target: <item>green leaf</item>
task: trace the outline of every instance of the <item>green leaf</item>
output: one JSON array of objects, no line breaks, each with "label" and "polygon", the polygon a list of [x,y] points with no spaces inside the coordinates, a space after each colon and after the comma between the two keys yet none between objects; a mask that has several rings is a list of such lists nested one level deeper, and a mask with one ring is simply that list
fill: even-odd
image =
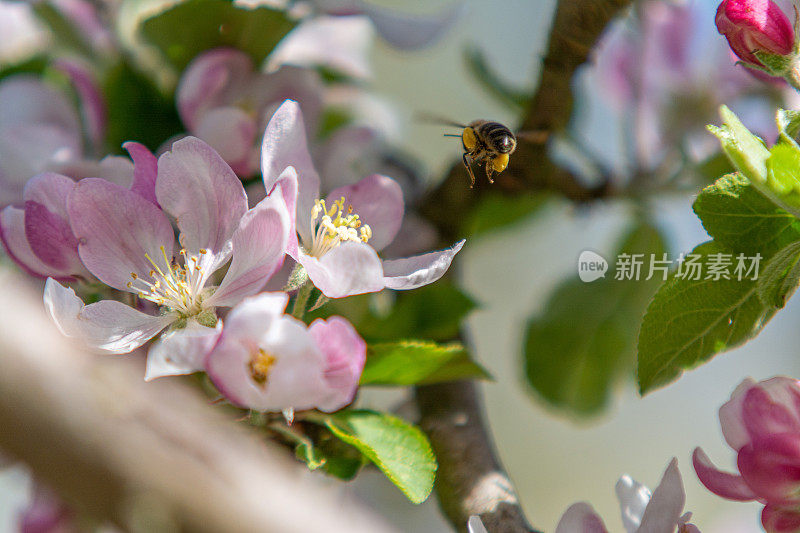
[{"label": "green leaf", "polygon": [[717,136],[720,140],[724,151],[736,168],[742,172],[747,178],[762,184],[766,179],[766,161],[769,156],[769,152],[761,139],[752,134],[726,106],[722,106],[719,111],[725,125],[719,127],[709,126],[709,130]]},{"label": "green leaf", "polygon": [[776,123],[781,134],[785,134],[789,139],[795,139],[800,133],[800,111],[794,110],[778,109],[776,117]]},{"label": "green leaf", "polygon": [[767,167],[768,171],[767,182],[768,187],[777,194],[785,201],[793,205],[800,203],[800,148],[794,143],[778,143],[770,151],[770,156],[767,161]]},{"label": "green leaf", "polygon": [[[642,394],[673,381],[686,369],[692,368],[708,360],[716,354],[740,345],[757,334],[774,314],[774,308],[765,306],[758,297],[756,281],[749,279],[704,279],[694,280],[679,278],[674,274],[658,291],[648,309],[642,324],[638,348],[638,377],[640,390]],[[710,254],[731,252],[714,241],[699,245],[692,253],[701,255],[704,264]]]},{"label": "green leaf", "polygon": [[783,308],[790,297],[800,283],[800,240],[787,246],[778,252],[767,262],[758,278],[757,289],[758,296],[765,305],[777,308]]},{"label": "green leaf", "polygon": [[110,69],[103,81],[102,87],[108,106],[107,146],[110,152],[121,153],[121,144],[132,139],[140,142],[154,152],[162,143],[171,137],[184,131],[173,102],[158,91],[149,79],[124,62]]},{"label": "green leaf", "polygon": [[218,47],[234,47],[250,55],[259,66],[275,46],[295,25],[282,11],[265,7],[252,9],[239,7],[229,0],[187,0],[143,22],[141,31],[145,39],[158,47],[169,61],[179,70],[183,70],[191,60],[201,52]]},{"label": "green leaf", "polygon": [[476,207],[472,210],[470,219],[466,226],[468,235],[472,237],[507,227],[523,220],[541,210],[551,200],[551,196],[543,193],[512,196],[500,193],[490,193],[482,196]]},{"label": "green leaf", "polygon": [[[580,415],[596,414],[607,404],[615,383],[625,376],[632,377],[635,364],[636,342],[639,325],[648,303],[663,278],[656,275],[651,280],[644,280],[648,272],[643,268],[644,277],[639,280],[615,280],[612,274],[588,284],[576,279],[564,282],[551,295],[542,314],[530,321],[525,342],[525,365],[527,381],[540,396],[553,405]],[[631,231],[621,246],[619,253],[654,253],[659,260],[664,251],[664,242],[654,227],[644,224]]]},{"label": "green leaf", "polygon": [[464,347],[457,343],[442,345],[429,341],[407,340],[397,342],[369,345],[366,362],[360,381],[361,385],[395,385],[406,386],[476,378],[485,379],[489,377],[488,373],[479,365],[472,360]]},{"label": "green leaf", "polygon": [[759,252],[766,259],[787,245],[800,239],[800,220],[780,208],[762,194],[745,178],[738,174],[731,174],[721,178],[714,184],[704,189],[698,196],[693,206],[694,211],[701,220],[706,231],[721,245],[735,252],[751,255]]},{"label": "green leaf", "polygon": [[363,338],[369,342],[387,341],[408,338],[422,338],[436,340],[448,340],[457,336],[461,323],[466,316],[476,305],[474,301],[449,281],[441,280],[433,284],[410,291],[395,293],[387,291],[372,295],[362,295],[331,301],[321,308],[306,314],[306,321],[337,315],[343,316],[353,323]]},{"label": "green leaf", "polygon": [[39,75],[43,73],[49,64],[49,60],[43,56],[35,56],[21,62],[7,65],[4,65],[0,70],[0,81],[10,76],[20,74],[35,74]]},{"label": "green leaf", "polygon": [[282,432],[291,441],[296,442],[295,455],[301,460],[305,462],[310,470],[322,469],[328,474],[343,480],[351,480],[368,461],[359,450],[335,437],[326,426],[302,424],[308,434],[300,436],[293,435],[291,430]]},{"label": "green leaf", "polygon": [[356,448],[378,467],[408,498],[412,502],[418,504],[426,500],[433,487],[437,464],[429,441],[424,433],[417,427],[409,424],[398,418],[388,414],[365,410],[345,410],[330,416],[327,420],[327,426],[335,436]]}]

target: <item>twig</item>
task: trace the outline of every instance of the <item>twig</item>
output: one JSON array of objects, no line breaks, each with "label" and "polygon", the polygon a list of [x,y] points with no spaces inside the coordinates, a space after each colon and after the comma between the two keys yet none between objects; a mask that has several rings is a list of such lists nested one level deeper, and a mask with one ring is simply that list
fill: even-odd
[{"label": "twig", "polygon": [[142,363],[134,356],[89,355],[67,342],[44,315],[40,297],[25,289],[26,281],[0,270],[0,427],[0,449],[27,464],[38,478],[54,489],[75,511],[115,524],[125,531],[273,532],[387,532],[391,529],[365,510],[321,488],[309,474],[291,466],[284,453],[226,417],[196,390],[173,378],[144,383]]},{"label": "twig", "polygon": [[[458,382],[416,388],[416,400],[420,410],[422,426],[430,437],[439,461],[436,490],[440,505],[455,528],[464,532],[470,514],[479,514],[490,533],[531,532],[510,482],[494,452],[489,434],[482,419],[480,399],[472,382]],[[571,84],[576,70],[587,61],[588,55],[606,26],[620,10],[630,4],[632,0],[559,0],[537,90],[529,102],[520,130],[556,133],[563,131],[569,123],[573,107]],[[530,194],[543,189],[554,190],[573,200],[584,201],[609,195],[608,181],[589,188],[549,160],[545,144],[521,142],[507,170],[496,178],[493,187],[482,179],[472,191],[467,187],[468,179],[462,165],[455,164],[444,181],[423,200],[419,209],[438,229],[442,238],[449,242],[464,235],[463,223],[482,195],[493,189],[512,194]]]}]

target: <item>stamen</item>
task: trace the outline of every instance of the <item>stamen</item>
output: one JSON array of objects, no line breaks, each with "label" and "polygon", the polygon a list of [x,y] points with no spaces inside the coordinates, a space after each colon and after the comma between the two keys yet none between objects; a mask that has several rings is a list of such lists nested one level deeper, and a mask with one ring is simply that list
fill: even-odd
[{"label": "stamen", "polygon": [[346,199],[341,197],[328,207],[325,200],[317,200],[311,211],[311,243],[304,243],[307,253],[316,257],[320,257],[343,242],[367,242],[372,236],[372,232],[369,226],[362,223],[358,214],[355,214],[352,204],[345,206]]},{"label": "stamen", "polygon": [[259,385],[263,387],[267,381],[271,367],[276,363],[277,359],[260,347],[252,356],[248,364],[248,366],[252,379]]}]

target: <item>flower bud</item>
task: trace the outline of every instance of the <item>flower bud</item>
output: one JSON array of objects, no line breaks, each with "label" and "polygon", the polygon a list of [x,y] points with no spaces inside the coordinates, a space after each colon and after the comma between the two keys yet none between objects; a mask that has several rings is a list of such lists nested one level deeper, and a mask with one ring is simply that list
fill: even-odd
[{"label": "flower bud", "polygon": [[756,52],[784,56],[791,54],[794,48],[795,37],[792,25],[787,17],[772,0],[724,0],[718,7],[715,20],[719,33],[725,36],[732,50],[743,62],[758,67],[766,67],[756,55]]},{"label": "flower bud", "polygon": [[800,381],[784,377],[775,377],[759,382],[747,378],[734,392],[730,400],[720,408],[720,420],[723,434],[727,442],[737,453],[738,475],[718,470],[699,447],[694,452],[693,463],[699,479],[708,489],[720,496],[737,501],[758,500],[766,505],[762,515],[762,522],[767,532],[797,531],[796,525],[800,525],[800,516],[797,512],[800,501]]}]

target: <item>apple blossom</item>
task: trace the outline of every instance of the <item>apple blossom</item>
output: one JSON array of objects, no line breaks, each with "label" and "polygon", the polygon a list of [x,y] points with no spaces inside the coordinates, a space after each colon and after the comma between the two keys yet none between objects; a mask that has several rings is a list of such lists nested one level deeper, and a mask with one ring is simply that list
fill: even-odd
[{"label": "apple blossom", "polygon": [[[695,449],[693,457],[694,467],[701,482],[712,492],[724,498],[739,501],[758,500],[766,505],[762,513],[762,524],[768,532],[798,531],[800,519],[797,508],[800,503],[800,416],[800,381],[785,377],[774,377],[760,382],[747,378],[735,389],[730,400],[721,407],[719,414],[723,435],[726,441],[737,453],[738,475],[719,471],[700,448]],[[791,529],[785,524],[795,524]]]},{"label": "apple blossom", "polygon": [[211,380],[224,396],[237,406],[263,411],[304,410],[314,408],[329,412],[340,409],[351,402],[357,388],[366,357],[366,344],[350,324],[342,317],[332,317],[326,320],[316,319],[308,328],[300,321],[283,313],[289,297],[286,293],[263,293],[246,299],[235,307],[227,316],[225,326],[215,346],[206,359],[205,366]]},{"label": "apple blossom", "polygon": [[217,48],[196,57],[183,73],[176,93],[177,105],[182,120],[190,133],[208,142],[239,175],[248,176],[257,171],[260,146],[260,133],[276,108],[285,98],[292,98],[301,102],[306,114],[313,118],[313,128],[322,110],[322,83],[315,71],[286,65],[272,74],[256,72],[252,61],[248,55],[238,50],[229,48]]},{"label": "apple blossom", "polygon": [[765,66],[754,53],[759,52],[784,56],[793,52],[795,37],[791,22],[773,0],[723,0],[717,10],[715,21],[719,33],[725,36],[732,50],[744,63],[761,67]]},{"label": "apple blossom", "polygon": [[[191,372],[201,369],[202,359],[218,336],[220,324],[215,313],[216,307],[231,307],[245,297],[258,291],[282,263],[290,225],[289,216],[283,203],[269,197],[248,211],[243,186],[231,169],[212,148],[199,139],[189,137],[174,143],[172,150],[158,159],[153,198],[94,177],[77,182],[67,198],[67,209],[72,230],[78,242],[78,255],[90,273],[109,287],[131,293],[157,306],[159,315],[150,315],[117,301],[107,300],[85,305],[73,290],[49,278],[45,288],[45,304],[64,335],[81,337],[90,345],[114,353],[126,353],[140,346],[166,328],[171,328],[151,347],[148,357],[147,378]],[[174,253],[174,232],[167,215],[175,218],[179,231],[180,252]],[[214,284],[212,274],[230,262],[227,271],[219,286]],[[144,174],[152,174],[152,160],[145,158]]]},{"label": "apple blossom", "polygon": [[313,165],[307,146],[302,114],[296,102],[286,100],[275,113],[267,127],[262,148],[262,172],[268,197],[279,197],[284,201],[289,212],[296,213],[295,224],[286,252],[304,268],[310,280],[328,298],[338,298],[390,288],[401,290],[412,289],[434,282],[446,272],[453,258],[464,244],[463,240],[444,250],[396,260],[381,260],[376,253],[392,242],[401,225],[404,211],[403,194],[398,184],[390,178],[373,174],[352,185],[337,188],[322,200],[320,193],[320,178]]}]

